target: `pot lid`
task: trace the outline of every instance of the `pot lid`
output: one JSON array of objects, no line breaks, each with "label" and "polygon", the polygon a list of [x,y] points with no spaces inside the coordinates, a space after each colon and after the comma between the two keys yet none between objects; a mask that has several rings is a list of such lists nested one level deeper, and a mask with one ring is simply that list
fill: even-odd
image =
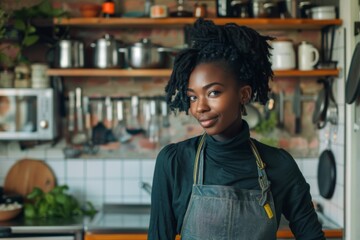
[{"label": "pot lid", "polygon": [[153,47],[153,46],[157,47],[160,45],[154,44],[152,43],[151,39],[147,38],[143,38],[139,40],[139,42],[134,43],[134,46],[141,47]]}]

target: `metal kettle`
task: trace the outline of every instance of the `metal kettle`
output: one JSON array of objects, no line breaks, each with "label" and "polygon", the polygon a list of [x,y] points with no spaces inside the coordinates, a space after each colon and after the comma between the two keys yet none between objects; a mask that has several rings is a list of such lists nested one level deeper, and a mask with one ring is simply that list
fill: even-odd
[{"label": "metal kettle", "polygon": [[122,44],[122,42],[115,39],[112,35],[106,34],[101,38],[99,39],[95,42],[90,45],[94,50],[93,59],[93,63],[94,67],[99,68],[109,68],[124,67],[125,58],[125,54],[124,53],[119,51],[120,48]]}]

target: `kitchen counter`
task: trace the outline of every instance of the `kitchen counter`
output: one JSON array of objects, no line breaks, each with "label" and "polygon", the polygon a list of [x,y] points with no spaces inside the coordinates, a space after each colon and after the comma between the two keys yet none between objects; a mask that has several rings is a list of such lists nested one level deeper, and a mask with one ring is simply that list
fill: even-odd
[{"label": "kitchen counter", "polygon": [[[98,234],[115,233],[146,233],[150,218],[150,205],[125,205],[106,205],[103,210],[103,211],[96,215],[93,220],[85,224],[85,231]],[[324,233],[327,238],[342,238],[342,229],[322,214],[318,212],[319,220],[323,226]],[[279,238],[292,238],[293,236],[291,230],[289,229],[288,222],[285,218],[281,218],[280,224],[277,236]]]},{"label": "kitchen counter", "polygon": [[[120,234],[131,233],[146,234],[150,218],[150,206],[142,204],[116,204],[104,206],[103,210],[96,214],[93,218],[85,217],[79,217],[68,219],[25,219],[21,216],[13,220],[5,222],[1,222],[1,227],[11,227],[12,233],[77,233],[82,232],[96,234]],[[342,238],[342,229],[323,215],[324,214],[319,213],[319,219],[323,226],[324,231],[327,238]],[[293,236],[288,226],[288,222],[283,218],[280,222],[280,226],[277,234],[278,238],[292,238]]]},{"label": "kitchen counter", "polygon": [[21,215],[13,220],[8,221],[0,222],[1,227],[10,227],[13,233],[40,233],[38,232],[45,233],[58,233],[75,232],[82,231],[84,227],[83,222],[84,224],[84,217],[76,217],[68,219],[53,218],[47,219],[26,219]]}]

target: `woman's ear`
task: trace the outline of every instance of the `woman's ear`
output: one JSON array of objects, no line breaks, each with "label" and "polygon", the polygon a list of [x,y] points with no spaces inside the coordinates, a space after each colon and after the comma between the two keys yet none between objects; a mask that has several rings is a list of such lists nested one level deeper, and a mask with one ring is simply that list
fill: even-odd
[{"label": "woman's ear", "polygon": [[250,102],[252,93],[252,87],[251,89],[250,85],[244,85],[246,86],[242,86],[239,90],[240,102],[242,104],[246,104]]}]

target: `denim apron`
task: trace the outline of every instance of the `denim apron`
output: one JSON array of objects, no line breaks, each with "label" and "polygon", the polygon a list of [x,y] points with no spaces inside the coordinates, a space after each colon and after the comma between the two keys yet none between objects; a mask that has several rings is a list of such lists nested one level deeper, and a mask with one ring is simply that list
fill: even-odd
[{"label": "denim apron", "polygon": [[232,186],[208,185],[203,185],[204,159],[204,146],[205,133],[201,139],[196,155],[194,169],[194,182],[191,197],[185,215],[181,232],[181,240],[271,240],[276,239],[277,225],[274,203],[270,187],[270,182],[267,178],[265,170],[265,165],[260,156],[254,144],[250,139],[251,148],[255,156],[258,172],[258,179],[261,190],[256,190],[238,189]]}]

